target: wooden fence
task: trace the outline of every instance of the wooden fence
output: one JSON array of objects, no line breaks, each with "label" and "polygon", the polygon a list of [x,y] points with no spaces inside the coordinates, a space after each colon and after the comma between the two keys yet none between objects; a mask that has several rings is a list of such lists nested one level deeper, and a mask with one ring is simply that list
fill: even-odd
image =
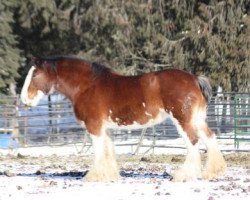
[{"label": "wooden fence", "polygon": [[[20,101],[19,97],[14,97],[0,96],[0,149],[1,147],[1,142],[6,141],[11,139],[12,142],[5,145],[5,146],[9,147],[17,145],[20,146],[33,146],[56,145],[74,144],[78,143],[89,144],[90,140],[86,131],[76,123],[71,104],[64,98],[60,95],[53,95],[45,98],[37,107],[31,108],[26,108]],[[217,135],[218,138],[229,139],[233,139],[237,148],[239,147],[240,143],[245,141],[250,140],[250,94],[240,93],[219,93],[214,96],[208,106],[208,115],[207,120],[210,127]],[[135,130],[131,131],[121,130],[110,130],[111,135],[115,141],[129,141],[133,139],[139,147],[142,139],[149,139],[153,141],[180,137],[179,136],[176,129],[170,120],[167,120],[163,123],[144,130]]]}]

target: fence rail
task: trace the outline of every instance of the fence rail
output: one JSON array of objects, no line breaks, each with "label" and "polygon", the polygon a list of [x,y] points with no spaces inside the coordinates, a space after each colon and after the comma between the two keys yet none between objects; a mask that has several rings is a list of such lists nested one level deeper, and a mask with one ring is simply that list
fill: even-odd
[{"label": "fence rail", "polygon": [[[43,99],[40,105],[34,108],[27,108],[22,105],[18,97],[10,97],[2,96],[0,99],[0,149],[1,147],[1,141],[6,140],[10,138],[21,146],[33,146],[56,145],[61,145],[73,143],[81,143],[86,144],[89,140],[86,130],[76,123],[72,107],[69,101],[60,95],[53,95],[48,98]],[[207,121],[210,127],[216,134],[218,138],[229,139],[234,139],[236,148],[239,148],[240,143],[246,141],[250,141],[250,94],[244,93],[217,93],[212,99],[208,106]],[[170,120],[167,120],[159,125],[143,130],[140,129],[131,131],[121,130],[110,130],[111,135],[115,141],[126,141],[130,139],[137,140],[138,147],[142,139],[147,138],[153,141],[179,137],[176,129]]]}]

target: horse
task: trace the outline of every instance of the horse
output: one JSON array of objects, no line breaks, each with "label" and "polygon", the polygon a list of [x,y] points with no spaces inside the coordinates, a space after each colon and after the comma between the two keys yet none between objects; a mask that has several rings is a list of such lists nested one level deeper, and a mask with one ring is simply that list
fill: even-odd
[{"label": "horse", "polygon": [[[196,76],[182,70],[176,69],[167,69],[134,76],[127,76],[120,74],[101,64],[94,62],[90,62],[76,57],[64,56],[52,56],[54,57],[38,58],[34,59],[32,66],[29,70],[24,82],[21,93],[21,99],[23,103],[29,106],[36,106],[44,95],[50,94],[56,91],[64,95],[71,101],[76,119],[82,126],[86,128],[91,137],[94,151],[94,156],[93,165],[85,177],[89,181],[113,181],[119,179],[119,171],[114,151],[114,145],[106,131],[107,128],[124,129],[133,129],[144,128],[158,124],[170,117],[176,127],[178,132],[184,140],[187,148],[187,154],[183,165],[176,170],[173,174],[173,181],[187,181],[199,178],[211,179],[224,174],[226,163],[216,141],[216,136],[209,128],[206,122],[206,112],[207,104],[211,96],[212,90],[208,79],[204,76]],[[207,159],[203,170],[202,166],[198,144],[199,139],[203,142],[207,149]]]}]

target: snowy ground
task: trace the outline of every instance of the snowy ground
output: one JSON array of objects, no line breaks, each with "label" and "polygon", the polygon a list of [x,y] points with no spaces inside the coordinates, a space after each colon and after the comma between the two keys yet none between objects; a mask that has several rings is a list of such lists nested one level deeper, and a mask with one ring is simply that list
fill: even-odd
[{"label": "snowy ground", "polygon": [[[118,155],[118,160],[121,170],[121,177],[119,181],[106,183],[86,182],[84,176],[91,164],[91,155],[81,154],[76,154],[76,148],[71,146],[64,146],[55,148],[49,147],[29,148],[10,150],[8,149],[0,150],[0,200],[6,200],[11,199],[15,200],[52,199],[65,199],[74,198],[74,200],[81,199],[107,199],[111,200],[166,199],[181,199],[183,198],[193,200],[197,199],[201,200],[205,199],[209,200],[218,199],[250,199],[250,152],[238,153],[226,153],[225,156],[228,166],[225,176],[210,181],[204,180],[198,180],[190,182],[180,183],[171,182],[169,175],[183,162],[184,158],[185,150],[182,149],[164,148],[166,154],[162,155],[160,149],[158,155],[134,156],[129,154]],[[249,143],[244,145],[245,149],[249,148]],[[205,152],[202,156],[203,162],[205,158]],[[222,147],[229,150],[229,146]],[[117,149],[118,152],[123,150]]]}]

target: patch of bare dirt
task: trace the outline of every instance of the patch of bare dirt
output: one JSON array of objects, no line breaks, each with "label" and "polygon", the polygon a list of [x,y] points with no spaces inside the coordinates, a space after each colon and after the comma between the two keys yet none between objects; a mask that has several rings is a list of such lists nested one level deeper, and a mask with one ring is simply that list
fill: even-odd
[{"label": "patch of bare dirt", "polygon": [[[63,156],[54,155],[48,156],[33,157],[31,156],[24,156],[20,154],[15,155],[0,155],[0,164],[7,163],[9,164],[14,163],[18,163],[24,165],[38,165],[56,168],[64,167],[66,163],[70,165],[71,163],[80,168],[85,168],[89,166],[92,162],[92,156],[73,155]],[[137,163],[141,162],[150,163],[175,164],[179,164],[183,163],[185,159],[185,155],[168,155],[163,154],[161,155],[121,155],[117,156],[118,163],[121,165],[125,162]],[[224,154],[224,157],[228,165],[237,166],[243,166],[250,169],[250,153],[236,153]],[[205,153],[201,155],[202,162],[205,162],[207,156]]]},{"label": "patch of bare dirt", "polygon": [[[138,162],[157,163],[177,164],[180,164],[184,162],[185,160],[185,155],[181,154],[177,155],[167,155],[164,154],[160,155],[156,155],[136,156],[129,156],[125,155],[123,156],[119,156],[118,162],[125,162],[123,161],[130,162]],[[226,161],[229,166],[240,166],[248,168],[250,168],[250,151],[249,153],[245,152],[241,152],[237,153],[223,154]],[[207,155],[206,153],[200,155],[203,163],[206,161]]]}]

